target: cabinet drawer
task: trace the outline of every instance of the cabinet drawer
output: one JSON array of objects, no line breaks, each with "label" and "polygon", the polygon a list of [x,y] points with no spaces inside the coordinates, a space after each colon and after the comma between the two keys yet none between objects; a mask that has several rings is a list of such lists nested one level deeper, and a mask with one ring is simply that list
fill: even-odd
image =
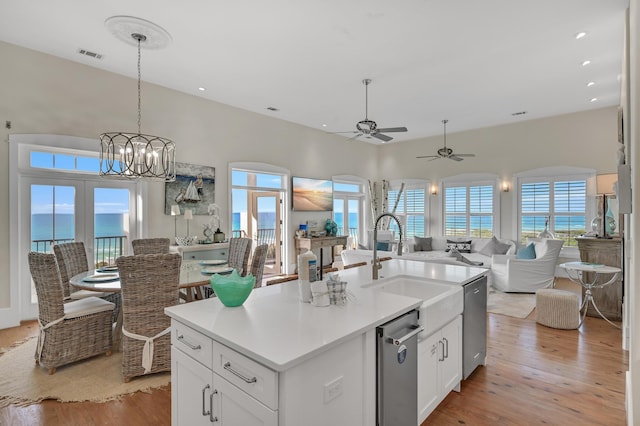
[{"label": "cabinet drawer", "polygon": [[183,259],[188,260],[226,260],[228,256],[227,255],[228,252],[227,249],[210,249],[212,250],[189,251],[183,253]]},{"label": "cabinet drawer", "polygon": [[278,373],[223,345],[213,341],[213,371],[217,373],[224,378],[261,402],[273,410],[278,410]]},{"label": "cabinet drawer", "polygon": [[190,328],[175,320],[172,320],[171,342],[173,346],[181,350],[181,351],[205,366],[209,369],[212,357],[212,340],[208,337]]}]

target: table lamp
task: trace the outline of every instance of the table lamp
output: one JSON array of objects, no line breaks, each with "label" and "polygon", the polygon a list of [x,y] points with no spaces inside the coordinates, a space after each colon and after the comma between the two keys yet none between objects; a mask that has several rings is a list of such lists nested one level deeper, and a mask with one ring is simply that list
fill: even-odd
[{"label": "table lamp", "polygon": [[596,196],[602,196],[602,208],[595,220],[599,222],[600,231],[599,233],[601,238],[611,238],[610,234],[616,229],[615,219],[611,216],[607,216],[607,197],[615,194],[614,186],[617,181],[617,174],[614,173],[610,174],[596,175]]},{"label": "table lamp", "polygon": [[180,214],[180,209],[179,205],[172,205],[171,208],[171,215],[174,216],[174,238],[177,237],[177,216],[181,215]]},{"label": "table lamp", "polygon": [[194,219],[193,218],[192,211],[191,209],[185,209],[184,216],[185,219],[187,223],[187,235],[185,236],[189,237],[190,235],[189,230],[189,226],[190,220]]}]

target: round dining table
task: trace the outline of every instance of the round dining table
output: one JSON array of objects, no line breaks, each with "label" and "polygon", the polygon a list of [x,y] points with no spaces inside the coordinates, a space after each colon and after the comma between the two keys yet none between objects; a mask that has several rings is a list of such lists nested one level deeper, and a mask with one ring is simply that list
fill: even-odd
[{"label": "round dining table", "polygon": [[[228,274],[234,269],[227,266],[226,261],[208,260],[183,260],[180,268],[179,293],[180,299],[189,302],[205,298],[203,287],[209,287],[212,274]],[[78,289],[96,292],[120,293],[121,287],[117,267],[104,267],[80,273],[70,278],[69,283]],[[115,348],[119,348],[122,335],[122,309],[120,309],[116,322],[113,338]]]}]

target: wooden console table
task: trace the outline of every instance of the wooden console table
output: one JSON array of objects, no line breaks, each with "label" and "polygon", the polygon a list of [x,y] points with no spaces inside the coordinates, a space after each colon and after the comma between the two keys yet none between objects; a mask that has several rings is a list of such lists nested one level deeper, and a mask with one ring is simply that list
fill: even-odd
[{"label": "wooden console table", "polygon": [[[621,238],[602,239],[598,238],[578,237],[577,240],[581,261],[600,264],[613,267],[622,268],[622,242]],[[624,275],[620,273],[618,279],[606,287],[592,288],[592,295],[595,302],[603,315],[612,320],[622,320],[623,286],[622,280]],[[590,305],[587,310],[587,316],[599,317],[599,313]],[[593,281],[594,277],[589,276],[586,279]],[[583,288],[583,299],[585,296],[585,291]]]},{"label": "wooden console table", "polygon": [[320,249],[319,278],[322,279],[323,261],[323,248],[331,248],[331,257],[333,262],[334,252],[334,247],[338,245],[346,246],[348,236],[331,236],[329,237],[323,237],[295,238],[295,245],[298,255],[307,250]]}]

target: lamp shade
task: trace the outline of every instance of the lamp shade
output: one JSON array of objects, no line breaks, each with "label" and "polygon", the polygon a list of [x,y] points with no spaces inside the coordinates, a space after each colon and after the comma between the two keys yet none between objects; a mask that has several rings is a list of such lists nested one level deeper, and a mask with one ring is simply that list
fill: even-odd
[{"label": "lamp shade", "polygon": [[610,174],[604,174],[596,176],[596,190],[598,195],[614,195],[615,193],[614,186],[618,179],[617,173],[612,173]]},{"label": "lamp shade", "polygon": [[181,214],[179,205],[172,205],[171,208],[171,215],[173,216],[177,216]]},{"label": "lamp shade", "polygon": [[193,219],[192,210],[190,209],[185,209],[184,215],[184,219],[187,220],[191,220]]}]

